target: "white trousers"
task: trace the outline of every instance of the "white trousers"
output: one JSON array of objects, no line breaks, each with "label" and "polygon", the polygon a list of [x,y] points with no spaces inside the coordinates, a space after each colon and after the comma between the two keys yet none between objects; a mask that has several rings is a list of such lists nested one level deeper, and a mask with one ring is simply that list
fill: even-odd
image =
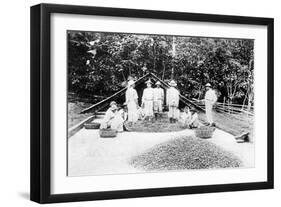
[{"label": "white trousers", "polygon": [[179,114],[176,106],[169,106],[168,116],[169,118],[178,119],[179,118]]},{"label": "white trousers", "polygon": [[210,102],[206,101],[205,104],[206,116],[208,123],[212,124],[213,122],[213,113],[212,115],[213,104]]},{"label": "white trousers", "polygon": [[121,116],[117,116],[112,120],[110,128],[119,131],[117,132],[122,132],[123,130],[123,125],[124,121]]},{"label": "white trousers", "polygon": [[157,112],[162,112],[163,110],[163,101],[161,100],[155,100],[154,103],[154,111]]},{"label": "white trousers", "polygon": [[151,100],[147,100],[145,101],[144,102],[144,113],[146,117],[153,116],[154,115],[153,110],[153,101]]},{"label": "white trousers", "polygon": [[138,112],[136,103],[134,101],[130,101],[130,103],[129,101],[127,105],[128,111],[128,122],[136,122],[138,119]]}]

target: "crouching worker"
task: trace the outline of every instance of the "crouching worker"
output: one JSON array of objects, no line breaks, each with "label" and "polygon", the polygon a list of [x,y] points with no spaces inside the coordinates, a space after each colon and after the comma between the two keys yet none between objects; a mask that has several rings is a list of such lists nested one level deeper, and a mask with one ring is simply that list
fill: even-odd
[{"label": "crouching worker", "polygon": [[125,120],[126,122],[127,117],[126,108],[119,107],[113,120],[112,119],[111,128],[114,129],[119,132],[123,132],[124,130],[127,131],[127,130],[124,125]]},{"label": "crouching worker", "polygon": [[189,118],[188,126],[191,130],[193,128],[197,128],[201,125],[200,124],[197,111],[195,111],[197,110],[193,108],[189,111],[191,112],[190,120]]},{"label": "crouching worker", "polygon": [[183,110],[183,111],[180,115],[179,122],[182,128],[189,128],[189,124],[191,119],[191,114],[190,110],[188,106],[186,106]]},{"label": "crouching worker", "polygon": [[122,132],[123,130],[123,128],[124,120],[122,116],[123,112],[123,109],[122,111],[118,111],[118,109],[117,105],[115,101],[112,101],[108,110],[107,110],[105,115],[101,123],[100,129],[105,129],[110,128],[119,132]]},{"label": "crouching worker", "polygon": [[145,115],[144,111],[142,107],[138,107],[138,111],[137,112],[138,116],[138,120],[144,120],[145,119]]}]

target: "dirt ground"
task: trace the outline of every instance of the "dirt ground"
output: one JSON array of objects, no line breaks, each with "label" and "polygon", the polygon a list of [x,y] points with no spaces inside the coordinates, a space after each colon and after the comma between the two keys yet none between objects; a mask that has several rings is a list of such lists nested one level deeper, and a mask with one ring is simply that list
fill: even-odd
[{"label": "dirt ground", "polygon": [[[99,135],[98,130],[90,130],[82,129],[76,134],[68,139],[68,176],[75,176],[99,175],[110,174],[114,174],[135,173],[144,172],[144,170],[134,168],[130,163],[131,158],[138,155],[155,146],[158,144],[174,139],[176,139],[181,136],[190,136],[194,135],[194,131],[187,129],[176,132],[147,133],[139,132],[127,132],[119,133],[116,138],[100,138]],[[232,135],[221,130],[216,130],[213,137],[213,138],[207,140],[226,150],[232,153],[241,159],[244,167],[254,167],[254,148],[253,144],[249,143],[238,144]]]},{"label": "dirt ground", "polygon": [[[98,130],[89,130],[83,129],[73,136],[68,139],[68,176],[84,176],[91,175],[114,174],[132,173],[143,172],[143,170],[134,168],[130,163],[132,157],[141,154],[147,150],[152,148],[157,145],[177,138],[181,136],[194,136],[194,131],[187,129],[183,130],[177,126],[163,127],[166,123],[161,123],[161,128],[166,128],[162,132],[156,133],[151,128],[149,132],[146,130],[137,130],[133,132],[127,132],[119,133],[116,138],[100,138],[99,135]],[[253,124],[253,117],[236,117],[230,116],[224,116],[215,112],[214,117],[219,128],[214,133],[213,138],[207,140],[235,155],[242,160],[242,167],[254,167],[254,143],[245,143],[237,144],[233,135],[236,135],[245,130],[252,130]],[[73,100],[68,103],[68,121],[69,127],[73,126],[88,117],[89,117],[89,114],[81,114],[78,112],[92,104],[89,103],[81,102],[76,100]],[[199,114],[200,119],[204,122],[205,114]],[[101,120],[94,120],[99,122]]]},{"label": "dirt ground", "polygon": [[[254,116],[250,116],[246,114],[242,113],[238,114],[218,113],[220,112],[213,111],[214,120],[218,128],[219,128],[235,136],[240,135],[245,132],[250,132],[250,138],[253,142],[254,140],[253,134],[254,122]],[[199,113],[199,118],[202,123],[206,122],[206,117],[205,113]]]},{"label": "dirt ground", "polygon": [[90,116],[88,113],[84,114],[80,114],[81,110],[88,107],[92,104],[76,101],[74,102],[68,102],[68,128],[70,128],[75,125],[82,121]]}]

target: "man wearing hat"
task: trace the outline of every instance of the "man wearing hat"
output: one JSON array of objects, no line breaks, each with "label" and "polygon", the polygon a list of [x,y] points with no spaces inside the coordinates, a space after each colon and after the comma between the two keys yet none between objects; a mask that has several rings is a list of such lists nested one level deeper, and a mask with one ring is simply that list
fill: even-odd
[{"label": "man wearing hat", "polygon": [[146,118],[151,121],[154,115],[153,111],[153,107],[154,91],[152,87],[152,83],[150,79],[147,82],[146,80],[147,88],[144,89],[142,97],[142,107],[144,107],[144,111],[145,117]]},{"label": "man wearing hat", "polygon": [[192,108],[190,109],[191,115],[190,119],[188,123],[188,127],[191,129],[194,128],[198,128],[200,124],[198,116],[198,114],[195,108]]},{"label": "man wearing hat", "polygon": [[117,109],[118,109],[117,105],[115,101],[112,101],[110,104],[110,106],[106,112],[104,117],[101,123],[100,128],[102,129],[111,128],[112,123],[117,113]]},{"label": "man wearing hat", "polygon": [[128,122],[131,123],[135,123],[138,119],[137,109],[138,103],[138,95],[135,89],[134,88],[135,82],[133,80],[129,80],[131,81],[128,81],[128,87],[125,94],[126,100],[125,104],[127,105],[128,113]]},{"label": "man wearing hat", "polygon": [[177,85],[175,81],[173,80],[171,80],[169,84],[171,88],[167,89],[167,93],[166,102],[169,108],[168,116],[170,120],[170,123],[175,123],[177,119],[177,117],[178,111],[177,111],[179,103],[179,95],[180,95],[179,91],[175,88]]},{"label": "man wearing hat", "polygon": [[158,80],[156,83],[156,88],[154,88],[154,95],[153,93],[154,99],[154,105],[153,103],[154,107],[154,110],[156,118],[157,120],[157,113],[162,112],[163,110],[164,95],[164,91],[160,86],[161,84]]},{"label": "man wearing hat", "polygon": [[190,110],[188,106],[185,106],[183,110],[180,114],[179,121],[181,126],[184,128],[188,127],[189,122],[191,118],[191,114]]},{"label": "man wearing hat", "polygon": [[205,100],[205,107],[207,120],[209,125],[214,125],[212,113],[213,106],[217,100],[217,97],[215,91],[211,88],[211,84],[209,83],[208,82],[205,86],[206,88],[206,92],[204,100]]}]

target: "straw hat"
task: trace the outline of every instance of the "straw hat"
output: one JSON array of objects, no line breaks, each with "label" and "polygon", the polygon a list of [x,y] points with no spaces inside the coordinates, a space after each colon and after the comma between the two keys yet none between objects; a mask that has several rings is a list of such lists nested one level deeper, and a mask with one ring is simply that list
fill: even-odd
[{"label": "straw hat", "polygon": [[146,81],[146,84],[150,83],[151,84],[152,83],[150,79]]},{"label": "straw hat", "polygon": [[156,85],[160,85],[162,84],[158,81],[157,80]]},{"label": "straw hat", "polygon": [[117,110],[118,108],[118,107],[115,101],[114,100],[112,104],[112,101],[110,104],[110,108],[113,112],[113,110]]},{"label": "straw hat", "polygon": [[110,104],[110,106],[116,105],[117,107],[117,103],[115,101],[111,101]]},{"label": "straw hat", "polygon": [[109,108],[111,108],[111,110],[117,110],[118,108],[118,106],[117,105],[113,105]]},{"label": "straw hat", "polygon": [[169,84],[169,85],[174,87],[178,85],[177,84],[174,80],[171,80]]},{"label": "straw hat", "polygon": [[197,110],[196,109],[192,107],[190,110],[192,112],[197,112]]},{"label": "straw hat", "polygon": [[128,87],[129,87],[135,84],[135,81],[131,80],[129,80],[128,83]]}]

